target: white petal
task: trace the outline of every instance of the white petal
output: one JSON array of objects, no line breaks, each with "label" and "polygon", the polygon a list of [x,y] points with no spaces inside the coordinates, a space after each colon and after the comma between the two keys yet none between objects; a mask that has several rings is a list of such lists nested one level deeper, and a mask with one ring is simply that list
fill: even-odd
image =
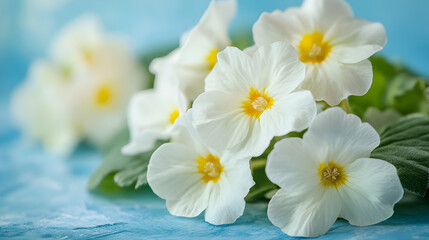
[{"label": "white petal", "polygon": [[234,16],[236,11],[236,0],[229,0],[221,2],[217,1],[212,1],[199,22],[191,31],[186,38],[182,47],[180,54],[180,64],[185,65],[199,65],[204,67],[206,57],[207,57],[211,50],[215,48],[221,50],[231,43],[228,36],[228,27],[230,22]]},{"label": "white petal", "polygon": [[181,144],[175,143],[166,143],[158,148],[153,154],[149,162],[147,176],[148,182],[154,192],[155,193],[162,198],[172,200],[176,200],[180,199],[184,196],[191,195],[190,192],[201,191],[198,189],[204,189],[205,184],[201,179],[201,175],[197,171],[197,165],[198,167],[197,159],[201,156],[192,149]]},{"label": "white petal", "polygon": [[168,209],[171,214],[175,216],[190,217],[195,217],[199,215],[203,211],[207,208],[209,200],[210,195],[210,191],[212,188],[212,183],[208,183],[207,186],[202,187],[198,185],[192,186],[191,185],[185,195],[183,195],[180,199],[174,200],[167,199],[166,204]]},{"label": "white petal", "polygon": [[317,146],[313,147],[312,151],[309,151],[303,143],[303,140],[299,138],[286,138],[276,143],[273,149],[268,156],[266,167],[266,173],[270,181],[290,191],[302,191],[305,189],[309,188],[313,189],[318,187],[320,180],[317,170],[319,166],[317,159]]},{"label": "white petal", "polygon": [[178,57],[179,49],[175,49],[166,56],[154,59],[150,64],[149,68],[150,72],[154,74],[155,76],[154,84],[154,88],[162,90],[178,86],[179,82],[177,75],[176,65],[178,61]]},{"label": "white petal", "polygon": [[306,13],[306,17],[311,18],[314,22],[314,29],[323,32],[327,30],[331,26],[337,22],[345,19],[349,19],[353,17],[353,13],[351,8],[346,1],[342,0],[304,0],[302,7],[302,11]]},{"label": "white petal", "polygon": [[284,95],[293,91],[304,80],[305,74],[305,65],[299,61],[297,52],[291,45],[283,42],[277,42],[261,46],[253,55],[252,59],[253,65],[253,69],[257,69],[256,75],[254,75],[250,81],[253,81],[252,85],[258,89],[262,89],[266,88],[269,93],[276,95]]},{"label": "white petal", "polygon": [[170,116],[173,110],[178,110],[179,114],[183,114],[186,110],[188,106],[188,102],[181,92],[171,86],[169,87],[163,86],[167,88],[145,90],[133,95],[128,108],[128,125],[130,130],[131,142],[122,149],[123,153],[127,155],[132,155],[147,151],[153,148],[158,139],[168,139],[171,135],[172,124],[170,122]]},{"label": "white petal", "polygon": [[197,98],[193,104],[193,116],[194,120],[193,124],[201,139],[209,146],[218,152],[222,152],[226,149],[234,146],[243,141],[249,130],[249,120],[241,111],[240,103],[235,96],[228,93],[217,91],[210,91],[202,94]]},{"label": "white petal", "polygon": [[329,56],[334,58],[344,63],[356,63],[368,58],[375,53],[381,50],[387,42],[386,32],[382,24],[378,23],[372,23],[362,19],[351,19],[347,20],[339,21],[335,24],[326,32],[325,37],[332,46],[332,50]]},{"label": "white petal", "polygon": [[304,89],[310,90],[317,101],[325,100],[331,106],[338,105],[341,101],[351,95],[362,96],[369,90],[372,82],[372,67],[369,60],[364,60],[360,62],[352,64],[348,64],[335,61],[332,59],[326,59],[322,64],[306,64],[306,78],[301,86]]},{"label": "white petal", "polygon": [[275,226],[280,227],[282,231],[291,236],[316,237],[326,233],[338,217],[341,207],[341,202],[336,189],[328,188],[324,190],[317,188],[310,192],[300,192],[288,191],[284,189],[280,189],[273,197],[269,203],[268,208],[268,218]]},{"label": "white petal", "polygon": [[369,157],[371,152],[379,145],[380,141],[378,133],[367,123],[362,123],[360,119],[355,115],[351,114],[346,114],[341,108],[330,108],[325,111],[317,115],[313,121],[309,129],[304,135],[304,140],[308,146],[320,146],[318,147],[328,150],[324,159],[331,159],[341,164],[346,165],[359,158]]},{"label": "white petal", "polygon": [[251,46],[244,49],[243,48],[243,52],[249,55],[249,56],[253,56],[253,55],[257,50],[259,47],[257,45],[253,45]]},{"label": "white petal", "polygon": [[397,174],[396,168],[391,164],[382,160],[366,158],[362,158],[355,161],[345,169],[347,176],[347,182],[345,186],[339,188],[339,193],[343,202],[340,216],[348,220],[352,225],[365,226],[375,224],[385,220],[393,215],[393,207],[402,197],[404,192]]},{"label": "white petal", "polygon": [[173,134],[171,141],[173,142],[180,143],[189,147],[197,151],[200,155],[205,156],[211,152],[209,150],[203,143],[192,124],[193,120],[193,109],[189,109],[186,113],[179,116],[176,120],[172,130]]},{"label": "white petal", "polygon": [[169,108],[168,104],[166,100],[159,92],[154,89],[149,89],[137,93],[133,95],[130,101],[128,109],[128,125],[130,129],[131,137],[133,137],[138,134],[141,130],[146,129],[149,127],[157,126],[160,127],[167,124],[169,115],[168,112]]},{"label": "white petal", "polygon": [[251,81],[254,77],[256,75],[255,71],[252,67],[251,58],[245,53],[234,47],[228,47],[217,55],[218,61],[210,73],[207,77],[205,81],[205,90],[208,91],[214,90],[223,91],[233,94],[242,94],[247,95],[251,86]]},{"label": "white petal", "polygon": [[142,131],[137,134],[134,135],[134,136],[129,143],[122,148],[122,154],[127,155],[135,155],[141,153],[146,152],[154,148],[157,140],[167,140],[170,136],[168,132],[163,129],[148,129]]},{"label": "white petal", "polygon": [[308,127],[315,116],[317,111],[314,99],[309,91],[297,91],[283,97],[279,93],[273,94],[274,99],[274,106],[263,113],[260,118],[260,122],[264,131],[267,131],[275,136],[284,135],[292,131],[301,131]]},{"label": "white petal", "polygon": [[178,87],[184,94],[188,99],[193,100],[197,98],[204,91],[205,83],[205,78],[209,72],[207,69],[203,68],[201,69],[197,68],[177,67],[174,73],[177,74],[173,78],[178,78]]},{"label": "white petal", "polygon": [[[238,144],[229,148],[232,151],[238,156],[250,156],[254,157],[259,156],[266,150],[269,145],[271,140],[273,137],[272,133],[262,129],[261,125],[258,119],[249,119],[246,115],[244,118],[248,123],[248,128],[246,129],[247,133],[246,137]],[[237,125],[237,128],[243,128],[245,127]]]},{"label": "white petal", "polygon": [[312,31],[313,27],[313,22],[311,18],[305,15],[305,13],[298,8],[289,8],[283,12],[277,10],[271,13],[262,13],[260,17],[253,27],[253,34],[256,45],[261,45],[271,43],[278,41],[282,41],[291,44],[295,46],[298,45],[303,35],[308,32]]},{"label": "white petal", "polygon": [[251,174],[248,160],[240,161],[235,161],[238,159],[231,159],[231,161],[223,162],[225,168],[220,180],[214,185],[210,197],[210,201],[205,213],[205,220],[210,223],[215,225],[226,224],[230,224],[236,221],[236,219],[242,215],[245,207],[244,197],[248,194],[249,190],[254,184]]}]

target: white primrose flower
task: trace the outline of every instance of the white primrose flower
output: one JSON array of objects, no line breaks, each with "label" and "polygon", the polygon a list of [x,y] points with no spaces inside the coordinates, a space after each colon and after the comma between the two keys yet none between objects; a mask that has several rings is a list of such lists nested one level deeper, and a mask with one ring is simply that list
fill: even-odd
[{"label": "white primrose flower", "polygon": [[369,158],[372,151],[379,145],[380,141],[378,134],[368,123],[362,123],[358,117],[351,114],[347,114],[339,108],[330,108],[316,116],[303,138],[290,138],[284,139],[275,144],[274,149],[268,156],[266,171],[268,178],[281,188],[271,200],[268,207],[268,217],[272,223],[288,235],[293,236],[315,237],[326,233],[338,217],[348,220],[350,224],[360,226],[372,225],[385,220],[393,215],[393,207],[402,197],[404,193],[395,167],[386,161]]},{"label": "white primrose flower", "polygon": [[177,78],[179,88],[185,94],[188,99],[193,100],[204,91],[204,79],[211,70],[217,61],[216,55],[227,46],[232,45],[228,35],[228,28],[229,24],[236,12],[236,0],[227,0],[225,1],[212,1],[197,25],[191,30],[182,36],[180,47],[169,54],[166,57],[155,59],[150,68],[153,73],[157,75],[163,71],[165,71],[165,67],[160,67],[156,66],[167,63]]},{"label": "white primrose flower", "polygon": [[[162,84],[156,84],[155,89],[147,89],[135,94],[131,99],[128,109],[128,123],[131,139],[127,145],[122,148],[122,153],[126,155],[133,155],[153,149],[157,140],[165,140],[174,136],[172,130],[175,122],[178,117],[187,111],[189,104],[185,96],[174,85]],[[158,78],[156,80],[164,81]]]},{"label": "white primrose flower", "polygon": [[307,128],[316,113],[316,104],[310,92],[306,90],[294,91],[304,78],[304,64],[300,62],[294,48],[288,44],[278,42],[273,44],[262,46],[251,56],[233,47],[228,47],[218,55],[218,62],[206,79],[206,92],[202,93],[193,103],[194,113],[194,126],[205,143],[215,149],[222,149],[229,148],[242,154],[250,156],[257,156],[263,153],[268,146],[272,137],[286,134],[292,131],[300,131]]},{"label": "white primrose flower", "polygon": [[387,39],[385,29],[381,23],[372,23],[362,19],[354,18],[351,8],[344,0],[305,0],[301,8],[289,8],[283,12],[277,11],[270,13],[263,13],[258,21],[254,24],[253,29],[254,40],[257,45],[266,44],[271,42],[282,41],[292,44],[300,55],[300,60],[306,64],[306,77],[301,87],[311,91],[316,100],[323,100],[332,106],[351,95],[364,95],[370,88],[372,81],[372,68],[368,57],[381,50],[386,43]]},{"label": "white primrose flower", "polygon": [[175,125],[177,135],[173,143],[166,143],[159,147],[153,154],[149,162],[147,176],[148,182],[154,193],[166,200],[167,207],[172,216],[195,217],[205,210],[205,220],[210,223],[216,225],[233,223],[242,215],[245,207],[245,202],[244,198],[254,184],[251,174],[249,164],[250,158],[241,158],[228,151],[215,151],[201,141],[192,125],[192,109],[178,118]]},{"label": "white primrose flower", "polygon": [[[68,138],[62,137],[62,139],[68,139],[55,144],[59,154],[68,154],[80,140],[87,140],[97,146],[104,146],[125,124],[126,106],[131,95],[142,88],[147,82],[136,60],[122,39],[104,33],[95,18],[89,17],[83,17],[66,26],[55,39],[52,45],[52,54],[51,59],[35,63],[27,81],[24,85],[27,90],[18,90],[15,98],[19,103],[12,103],[17,121],[29,135],[44,142],[48,149],[52,149],[45,139],[67,132]],[[34,111],[29,108],[38,103],[38,111],[47,113],[42,117],[30,114]],[[54,122],[64,128],[58,133],[53,133],[55,128],[43,127],[50,125]],[[24,124],[31,121],[35,124]],[[36,100],[34,96],[40,96]]]}]

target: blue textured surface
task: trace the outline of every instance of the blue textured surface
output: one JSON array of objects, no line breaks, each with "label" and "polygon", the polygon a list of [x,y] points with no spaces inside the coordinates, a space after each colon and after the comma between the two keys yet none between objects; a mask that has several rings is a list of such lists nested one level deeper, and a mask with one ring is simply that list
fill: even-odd
[{"label": "blue textured surface", "polygon": [[[17,130],[12,128],[6,112],[6,105],[1,105],[0,110],[1,118],[0,131],[0,238],[30,239],[39,238],[53,238],[58,239],[73,238],[98,238],[125,239],[136,238],[185,239],[191,238],[212,239],[238,238],[255,239],[270,239],[287,238],[284,234],[270,223],[266,215],[266,203],[247,204],[244,215],[235,224],[224,226],[215,226],[205,223],[202,216],[190,219],[171,216],[165,208],[165,202],[152,193],[148,187],[135,191],[126,191],[110,193],[91,193],[86,190],[86,180],[99,163],[101,155],[92,149],[82,147],[69,159],[58,159],[43,152],[38,146],[30,145],[21,139]],[[353,227],[343,220],[338,220],[327,234],[319,239],[343,239],[347,238],[366,239],[396,239],[429,238],[429,199],[415,199],[410,196],[396,206],[395,216],[385,222],[369,227]]]},{"label": "blue textured surface", "polygon": [[[40,147],[24,141],[17,129],[13,127],[9,112],[9,99],[12,89],[25,78],[29,63],[36,57],[44,56],[51,38],[61,25],[79,15],[90,12],[98,14],[108,30],[126,34],[130,37],[132,45],[139,53],[150,48],[177,42],[181,33],[194,25],[208,4],[208,0],[168,1],[133,0],[129,1],[77,1],[55,0],[57,7],[43,5],[53,0],[27,1],[1,0],[0,5],[0,238],[32,239],[37,238],[98,238],[125,239],[146,237],[165,239],[186,239],[190,237],[206,239],[223,238],[274,239],[287,237],[279,229],[270,224],[266,216],[266,203],[248,204],[244,214],[235,224],[219,227],[205,223],[202,217],[191,219],[180,218],[169,215],[165,207],[165,202],[157,197],[147,188],[132,192],[128,191],[111,194],[90,193],[86,189],[86,180],[101,161],[101,155],[94,150],[86,147],[79,148],[74,155],[67,159],[59,159],[42,151]],[[429,32],[428,1],[406,1],[400,0],[384,1],[350,1],[357,16],[382,22],[388,31],[389,43],[382,52],[391,59],[400,59],[422,74],[428,76]],[[338,220],[329,233],[319,239],[353,238],[358,239],[394,239],[429,238],[429,201],[407,198],[396,206],[395,215],[390,219],[377,225],[363,228],[350,226],[346,221]],[[283,9],[288,5],[298,5],[300,1],[247,1],[241,0],[238,15],[232,29],[244,26],[250,26],[262,11],[271,11],[277,8]]]}]

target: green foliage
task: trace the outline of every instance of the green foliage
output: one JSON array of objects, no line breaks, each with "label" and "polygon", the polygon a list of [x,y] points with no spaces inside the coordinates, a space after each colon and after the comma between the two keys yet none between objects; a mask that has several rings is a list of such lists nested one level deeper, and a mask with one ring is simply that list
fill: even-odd
[{"label": "green foliage", "polygon": [[250,163],[253,178],[255,182],[255,184],[250,190],[248,194],[245,199],[246,201],[250,202],[260,200],[265,200],[264,195],[269,192],[275,189],[279,188],[269,180],[266,175],[265,171],[266,159],[252,159]]},{"label": "green foliage", "polygon": [[391,82],[389,86],[386,91],[386,104],[392,107],[404,115],[417,112],[424,113],[428,113],[428,101],[426,95],[426,84],[424,78],[419,78],[407,73],[401,73],[394,78]]},{"label": "green foliage", "polygon": [[110,150],[107,154],[102,163],[92,175],[88,183],[88,188],[92,190],[100,186],[104,188],[113,185],[105,183],[111,179],[108,177],[113,175],[113,182],[120,187],[129,187],[135,183],[134,188],[138,188],[148,183],[147,182],[146,175],[147,171],[147,167],[151,156],[155,149],[159,147],[159,146],[166,141],[158,141],[154,149],[134,156],[127,156],[122,154],[121,151],[122,147],[129,141],[128,131],[123,131],[115,137],[115,142],[111,144]]},{"label": "green foliage", "polygon": [[397,168],[399,177],[405,190],[409,191],[423,197],[426,193],[429,187],[429,117],[422,115],[416,115],[412,116],[406,117],[386,127],[380,134],[381,142],[379,146],[372,152],[371,157],[374,158],[386,160],[392,164]]},{"label": "green foliage", "polygon": [[373,68],[373,83],[368,93],[363,96],[352,96],[348,98],[353,112],[362,118],[369,107],[374,107],[380,110],[393,109],[403,115],[418,112],[426,114],[429,113],[429,107],[428,100],[426,96],[426,83],[424,79],[420,77],[416,77],[415,74],[398,64],[394,65],[390,63],[385,59],[381,57],[372,57],[371,60]]}]

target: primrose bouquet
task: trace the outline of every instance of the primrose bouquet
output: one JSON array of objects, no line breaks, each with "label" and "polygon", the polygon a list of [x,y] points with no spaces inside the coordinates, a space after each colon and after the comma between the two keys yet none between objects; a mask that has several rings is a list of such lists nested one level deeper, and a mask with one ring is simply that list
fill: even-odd
[{"label": "primrose bouquet", "polygon": [[[195,217],[204,212],[205,220],[214,225],[233,224],[243,213],[247,201],[269,200],[267,213],[270,221],[288,235],[310,237],[325,234],[339,216],[355,226],[366,226],[381,222],[392,216],[394,206],[402,197],[405,190],[423,197],[427,192],[429,180],[429,110],[426,81],[400,65],[393,65],[380,57],[371,57],[385,46],[387,39],[383,25],[354,17],[352,10],[344,0],[304,0],[302,6],[262,14],[253,27],[253,46],[244,37],[231,40],[228,34],[228,27],[236,12],[236,0],[212,1],[197,25],[182,36],[179,47],[165,56],[156,58],[149,64],[149,71],[155,75],[154,87],[133,94],[128,104],[128,131],[121,131],[105,148],[109,150],[105,159],[89,180],[89,189],[101,188],[109,177],[120,187],[149,185],[155,194],[166,200],[166,207],[173,216]],[[111,85],[93,90],[96,105],[103,105],[114,100],[119,92]],[[85,53],[81,64],[92,68],[95,55]],[[133,87],[124,96],[131,96],[142,84]],[[62,72],[62,77],[69,77],[69,72]],[[119,67],[113,63],[110,69]]]}]

